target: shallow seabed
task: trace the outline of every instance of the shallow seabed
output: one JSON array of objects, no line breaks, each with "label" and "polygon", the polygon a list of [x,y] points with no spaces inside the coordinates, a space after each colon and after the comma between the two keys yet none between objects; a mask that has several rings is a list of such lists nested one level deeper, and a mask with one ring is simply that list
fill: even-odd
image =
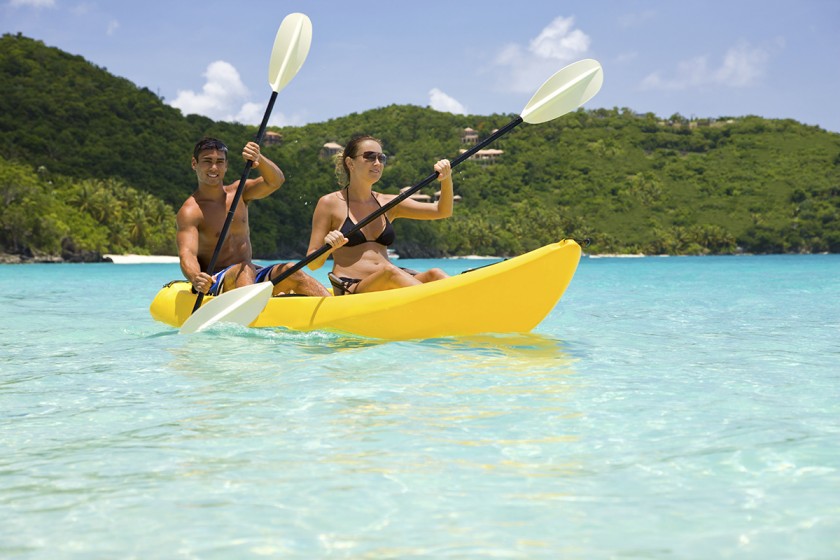
[{"label": "shallow seabed", "polygon": [[[386,342],[328,333],[299,333],[225,325],[188,337],[149,318],[148,305],[161,284],[180,275],[177,265],[0,265],[0,555],[4,558],[765,558],[837,559],[840,551],[840,311],[840,256],[584,259],[564,299],[532,334]],[[482,264],[474,260],[400,261],[411,268],[443,267],[452,273]]]}]

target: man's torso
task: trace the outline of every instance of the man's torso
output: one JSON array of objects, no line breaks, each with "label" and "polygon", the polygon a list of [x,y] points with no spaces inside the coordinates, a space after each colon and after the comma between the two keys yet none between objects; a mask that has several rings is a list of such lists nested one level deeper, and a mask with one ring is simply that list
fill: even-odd
[{"label": "man's torso", "polygon": [[[222,230],[235,194],[235,188],[226,185],[225,190],[226,195],[224,203],[221,198],[205,198],[198,195],[193,196],[195,204],[200,215],[198,226],[199,241],[198,254],[198,259],[203,271],[208,266]],[[233,218],[218,257],[214,271],[207,271],[212,274],[232,264],[251,261],[252,255],[247,204],[240,200],[234,213]]]}]

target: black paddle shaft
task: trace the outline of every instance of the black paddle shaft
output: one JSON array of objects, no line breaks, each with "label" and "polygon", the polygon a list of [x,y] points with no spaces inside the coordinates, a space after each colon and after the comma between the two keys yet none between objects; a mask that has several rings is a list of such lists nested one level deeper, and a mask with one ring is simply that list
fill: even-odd
[{"label": "black paddle shaft", "polygon": [[[215,268],[217,260],[233,219],[235,210],[242,196],[246,182],[253,165],[253,160],[248,160],[246,164],[222,229],[220,234],[212,256],[207,268],[207,273],[212,274]],[[266,109],[255,140],[258,145],[262,142],[267,127],[267,123],[278,95],[278,91],[273,91]],[[198,293],[192,312],[193,313],[201,306],[205,293]]]},{"label": "black paddle shaft", "polygon": [[[408,189],[357,223],[345,236],[346,237],[360,230],[367,225],[437,178],[439,174],[436,170],[423,180]],[[518,115],[515,119],[451,161],[452,168],[464,161],[523,122],[523,118]],[[331,246],[326,244],[277,276],[270,281],[276,285],[330,250]]]}]

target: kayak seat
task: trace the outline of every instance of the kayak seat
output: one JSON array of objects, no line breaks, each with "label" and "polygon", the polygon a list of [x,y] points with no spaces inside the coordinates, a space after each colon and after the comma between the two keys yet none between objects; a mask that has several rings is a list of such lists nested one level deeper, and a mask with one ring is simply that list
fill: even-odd
[{"label": "kayak seat", "polygon": [[[359,279],[355,279],[337,276],[331,272],[328,272],[328,277],[333,288],[333,294],[337,296],[356,293],[350,290],[361,281]],[[417,275],[419,272],[413,269],[400,267],[402,270],[413,276]]]},{"label": "kayak seat", "polygon": [[335,276],[331,271],[328,275],[329,280],[333,288],[333,292],[334,296],[341,296],[350,293],[350,289],[361,280]]}]

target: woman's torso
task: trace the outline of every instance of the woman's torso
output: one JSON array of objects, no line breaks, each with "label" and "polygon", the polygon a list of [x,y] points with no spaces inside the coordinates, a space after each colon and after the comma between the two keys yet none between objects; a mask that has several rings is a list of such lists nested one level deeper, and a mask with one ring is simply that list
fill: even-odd
[{"label": "woman's torso", "polygon": [[379,193],[371,193],[371,198],[364,201],[353,201],[351,206],[346,189],[337,193],[342,203],[337,205],[333,217],[334,229],[339,229],[350,241],[332,254],[334,262],[333,271],[336,275],[354,278],[363,278],[372,274],[390,262],[387,255],[387,249],[396,239],[394,228],[387,215],[380,216],[359,230],[352,231],[360,221],[381,208],[381,203],[387,203],[386,195]]}]

